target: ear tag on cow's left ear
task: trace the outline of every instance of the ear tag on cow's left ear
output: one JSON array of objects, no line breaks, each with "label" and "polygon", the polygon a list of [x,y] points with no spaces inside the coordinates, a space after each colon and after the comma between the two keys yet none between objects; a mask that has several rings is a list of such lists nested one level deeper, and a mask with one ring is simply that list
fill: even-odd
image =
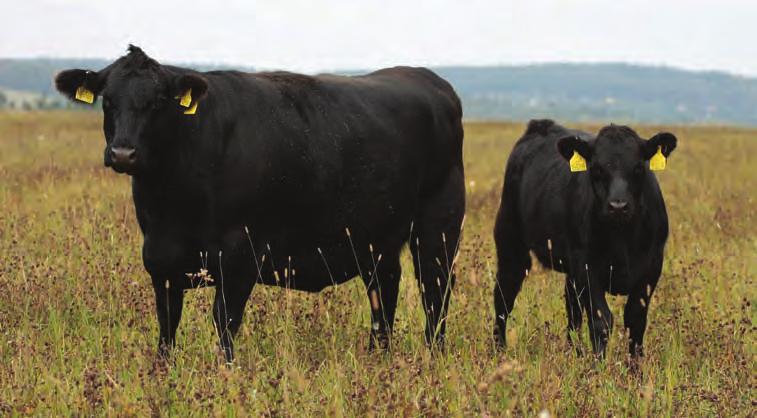
[{"label": "ear tag on cow's left ear", "polygon": [[190,107],[190,105],[192,101],[191,92],[191,88],[185,92],[183,96],[181,96],[179,104],[183,107]]},{"label": "ear tag on cow's left ear", "polygon": [[78,87],[75,93],[75,99],[90,104],[94,102],[95,97],[94,93],[82,85],[82,86]]},{"label": "ear tag on cow's left ear", "polygon": [[184,114],[189,115],[194,115],[196,112],[198,106],[198,102],[195,102],[191,107],[183,112]]},{"label": "ear tag on cow's left ear", "polygon": [[663,171],[666,167],[666,157],[662,153],[661,146],[658,146],[658,150],[652,157],[650,160],[650,170],[655,171]]},{"label": "ear tag on cow's left ear", "polygon": [[570,172],[579,172],[587,170],[587,165],[586,161],[583,156],[581,156],[575,149],[573,155],[569,161],[570,165]]}]

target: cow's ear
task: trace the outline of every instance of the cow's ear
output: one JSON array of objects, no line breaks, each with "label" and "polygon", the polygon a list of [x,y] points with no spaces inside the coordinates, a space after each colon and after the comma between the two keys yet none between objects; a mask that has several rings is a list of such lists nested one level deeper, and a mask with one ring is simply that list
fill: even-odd
[{"label": "cow's ear", "polygon": [[573,157],[575,151],[588,162],[591,159],[592,153],[591,147],[589,143],[575,136],[567,136],[558,140],[557,144],[557,148],[559,152],[566,160],[570,161]]},{"label": "cow's ear", "polygon": [[58,91],[70,99],[90,104],[94,102],[102,88],[99,78],[98,73],[93,71],[80,69],[72,69],[62,71],[55,76],[55,86]]},{"label": "cow's ear", "polygon": [[206,79],[200,75],[196,74],[184,74],[176,77],[175,84],[175,95],[181,98],[188,94],[189,90],[191,90],[190,94],[192,102],[199,101],[203,99],[206,95],[208,90],[208,85]]},{"label": "cow's ear", "polygon": [[188,115],[192,115],[196,114],[199,102],[206,96],[208,89],[208,85],[206,79],[200,75],[196,74],[184,74],[176,77],[174,84],[174,95],[181,107],[185,109],[183,113]]},{"label": "cow's ear", "polygon": [[677,138],[671,133],[663,132],[655,135],[644,143],[643,148],[644,159],[649,160],[660,150],[666,159],[676,147],[677,143]]}]

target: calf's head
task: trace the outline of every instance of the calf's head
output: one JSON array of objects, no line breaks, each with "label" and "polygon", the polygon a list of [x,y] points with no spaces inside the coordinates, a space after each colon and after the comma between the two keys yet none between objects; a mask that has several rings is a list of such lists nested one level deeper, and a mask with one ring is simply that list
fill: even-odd
[{"label": "calf's head", "polygon": [[625,126],[610,125],[601,129],[596,138],[590,141],[585,141],[573,136],[561,138],[558,142],[558,151],[567,160],[579,161],[578,168],[571,168],[575,171],[588,171],[590,180],[600,216],[607,221],[618,223],[628,222],[633,218],[641,203],[642,192],[650,175],[650,159],[653,159],[653,165],[657,165],[671,154],[676,147],[677,139],[673,134],[665,132],[657,134],[647,140],[640,138],[635,131]]},{"label": "calf's head", "polygon": [[182,119],[192,117],[198,103],[206,94],[208,86],[205,79],[197,73],[177,73],[175,69],[163,66],[145,54],[140,48],[130,45],[127,54],[100,71],[73,69],[60,72],[55,78],[56,89],[71,99],[91,104],[100,96],[104,115],[103,127],[106,143],[104,154],[104,164],[119,173],[136,174],[156,163],[156,156],[164,152],[171,144],[165,143]]}]

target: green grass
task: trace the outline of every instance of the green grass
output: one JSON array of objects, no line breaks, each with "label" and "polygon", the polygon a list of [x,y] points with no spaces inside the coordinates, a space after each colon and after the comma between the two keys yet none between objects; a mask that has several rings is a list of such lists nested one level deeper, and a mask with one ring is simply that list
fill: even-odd
[{"label": "green grass", "polygon": [[[561,416],[753,416],[757,397],[755,326],[757,223],[755,219],[757,131],[722,127],[665,127],[677,134],[680,144],[660,178],[672,225],[663,275],[651,305],[642,378],[633,377],[626,367],[626,344],[619,325],[612,334],[606,362],[597,364],[590,356],[576,357],[566,342],[562,276],[537,268],[526,281],[512,316],[507,352],[495,355],[491,342],[493,310],[491,297],[495,262],[491,231],[499,200],[504,162],[524,124],[467,124],[465,157],[468,186],[468,213],[448,328],[448,351],[433,356],[422,343],[423,316],[408,254],[405,258],[393,353],[368,353],[369,304],[359,279],[314,295],[261,286],[254,290],[237,343],[238,361],[233,369],[223,366],[211,320],[212,290],[188,291],[172,368],[154,362],[157,331],[150,280],[141,265],[141,238],[134,216],[128,179],[101,167],[103,143],[98,113],[1,113],[0,126],[0,415],[247,416],[534,416],[544,409]],[[617,325],[622,323],[622,298],[609,297]],[[640,127],[642,134],[651,136],[658,128]]]}]

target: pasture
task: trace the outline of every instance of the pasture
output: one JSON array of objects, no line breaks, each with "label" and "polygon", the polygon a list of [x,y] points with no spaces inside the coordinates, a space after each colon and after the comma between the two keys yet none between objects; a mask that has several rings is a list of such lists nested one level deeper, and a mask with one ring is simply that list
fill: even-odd
[{"label": "pasture", "polygon": [[[642,377],[634,376],[627,368],[621,297],[608,296],[616,322],[605,362],[596,362],[591,355],[577,357],[566,342],[562,276],[537,268],[526,280],[508,327],[508,349],[499,355],[492,351],[492,292],[496,262],[491,232],[500,196],[505,159],[525,123],[467,123],[465,153],[468,208],[458,265],[458,278],[449,313],[447,351],[432,355],[423,343],[423,314],[409,254],[403,255],[403,272],[392,353],[368,353],[369,303],[359,279],[314,295],[258,285],[253,292],[238,341],[235,367],[225,367],[211,320],[213,289],[189,290],[171,366],[154,361],[158,334],[151,283],[141,263],[141,236],[134,216],[129,179],[102,167],[103,139],[99,112],[0,113],[0,415],[252,416],[533,416],[544,410],[562,416],[753,416],[757,403],[757,347],[755,338],[757,255],[757,130],[722,127],[634,127],[645,137],[665,128],[677,134],[680,143],[666,170],[658,174],[666,200],[671,226],[663,274],[651,304]],[[584,327],[584,344],[590,344]]]}]

